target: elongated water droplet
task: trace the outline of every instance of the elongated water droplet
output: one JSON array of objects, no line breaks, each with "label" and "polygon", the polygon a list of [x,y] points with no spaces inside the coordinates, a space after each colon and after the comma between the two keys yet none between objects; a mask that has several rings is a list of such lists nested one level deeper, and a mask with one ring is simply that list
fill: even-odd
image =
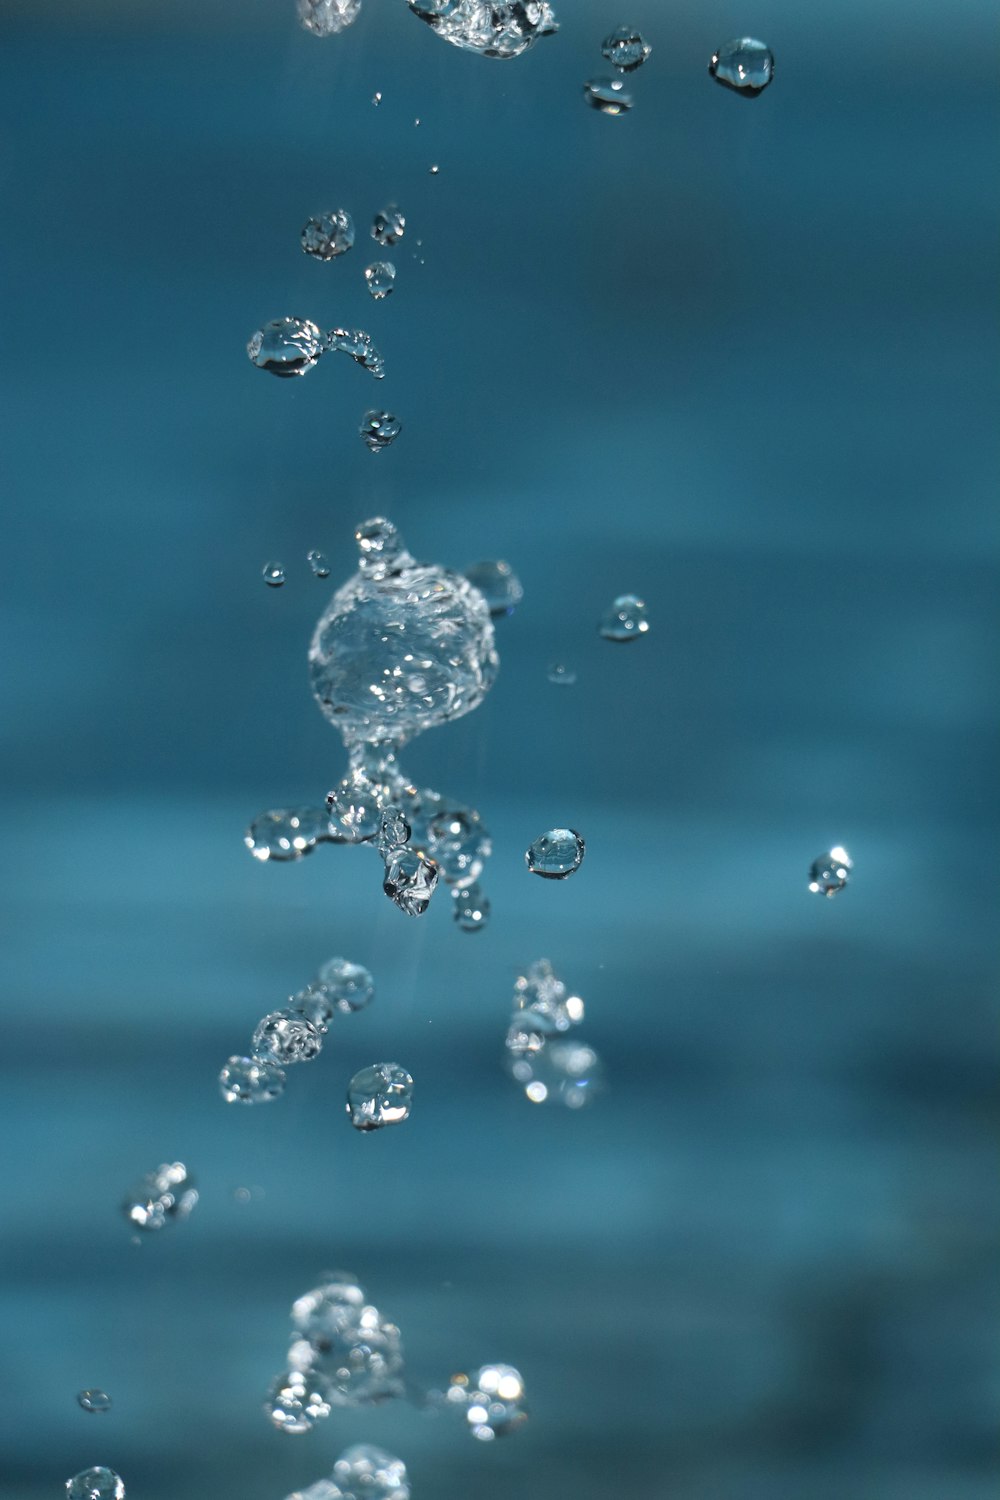
[{"label": "elongated water droplet", "polygon": [[331,329],[327,337],[327,347],[330,352],[342,352],[348,355],[363,368],[367,370],[377,379],[384,379],[385,371],[384,359],[369,334],[362,330],[351,330],[340,328]]},{"label": "elongated water droplet", "polygon": [[756,97],[772,82],[774,71],[774,58],[769,48],[762,42],[752,38],[744,37],[727,42],[714,53],[709,63],[709,72],[718,83],[746,97]]},{"label": "elongated water droplet", "polygon": [[845,849],[841,846],[836,846],[828,852],[818,857],[811,865],[809,879],[809,891],[828,897],[834,896],[847,887],[853,867],[853,862]]},{"label": "elongated water droplet", "polygon": [[349,213],[342,209],[335,209],[310,218],[302,229],[301,240],[303,252],[319,260],[327,261],[342,255],[353,247],[355,236],[354,224]]},{"label": "elongated water droplet", "polygon": [[381,91],[376,91],[371,100],[372,104],[376,107],[380,105],[383,96]]},{"label": "elongated water droplet", "polygon": [[89,1388],[79,1392],[77,1398],[78,1403],[83,1410],[92,1413],[104,1413],[110,1410],[112,1403],[111,1397],[100,1388]]},{"label": "elongated water droplet", "polygon": [[322,1035],[316,1027],[298,1012],[288,1008],[271,1012],[260,1020],[253,1034],[253,1047],[255,1055],[274,1060],[283,1066],[311,1060],[317,1056],[322,1046]]},{"label": "elongated water droplet", "polygon": [[599,632],[604,639],[620,643],[632,641],[647,633],[649,629],[646,606],[643,600],[632,594],[626,594],[616,598],[603,616],[599,626]]},{"label": "elongated water droplet", "polygon": [[255,858],[261,861],[291,861],[299,859],[312,852],[317,843],[331,837],[329,815],[323,808],[275,809],[260,814],[249,827],[244,837],[245,844]]},{"label": "elongated water droplet", "polygon": [[584,857],[585,843],[581,835],[569,828],[554,828],[539,836],[529,847],[525,857],[530,872],[548,879],[565,879],[579,869]]},{"label": "elongated water droplet", "polygon": [[382,300],[393,292],[396,275],[396,269],[392,262],[385,261],[376,261],[367,266],[364,273],[367,288],[374,301]]},{"label": "elongated water droplet", "polygon": [[286,1074],[278,1064],[263,1058],[234,1055],[229,1058],[219,1073],[219,1085],[222,1096],[226,1102],[253,1105],[270,1102],[282,1095],[286,1082]]},{"label": "elongated water droplet", "polygon": [[361,437],[371,452],[378,453],[392,444],[401,432],[401,422],[389,412],[372,409],[365,413],[359,430]]},{"label": "elongated water droplet", "polygon": [[359,1070],[351,1079],[347,1096],[347,1112],[351,1123],[357,1130],[368,1131],[404,1121],[409,1116],[412,1104],[413,1078],[398,1063],[379,1063]]},{"label": "elongated water droplet", "polygon": [[302,376],[313,367],[327,348],[326,337],[317,325],[311,321],[292,317],[285,317],[270,321],[252,335],[247,345],[248,356],[257,367],[280,377]]},{"label": "elongated water droplet", "polygon": [[320,579],[327,579],[330,574],[330,565],[324,553],[313,548],[307,554],[307,559],[313,574]]},{"label": "elongated water droplet", "polygon": [[635,28],[621,25],[606,36],[601,49],[604,59],[624,74],[633,71],[643,64],[651,54],[652,48]]},{"label": "elongated water droplet", "polygon": [[404,237],[406,220],[401,210],[395,204],[390,204],[374,216],[371,231],[372,238],[381,245],[390,246],[396,243]]},{"label": "elongated water droplet", "polygon": [[66,1490],[67,1500],[125,1500],[125,1487],[121,1478],[111,1469],[101,1466],[96,1466],[80,1472],[66,1481]]},{"label": "elongated water droplet", "polygon": [[620,78],[604,77],[597,77],[587,81],[583,87],[584,98],[590,107],[608,116],[621,116],[632,109],[634,101],[632,95],[626,90],[624,82]]}]

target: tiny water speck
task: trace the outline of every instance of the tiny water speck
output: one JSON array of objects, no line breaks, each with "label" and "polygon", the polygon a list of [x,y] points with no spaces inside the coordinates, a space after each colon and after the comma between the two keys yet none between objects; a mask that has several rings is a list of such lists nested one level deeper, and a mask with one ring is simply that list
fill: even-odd
[{"label": "tiny water speck", "polygon": [[348,1089],[346,1108],[351,1124],[360,1131],[370,1131],[407,1120],[412,1104],[413,1080],[410,1074],[396,1062],[374,1064],[360,1070],[352,1077]]},{"label": "tiny water speck", "polygon": [[523,587],[509,564],[504,560],[480,561],[465,570],[465,576],[483,595],[493,617],[497,618],[512,614],[523,598]]},{"label": "tiny water speck", "polygon": [[587,81],[583,87],[584,99],[590,107],[608,116],[621,116],[632,109],[634,101],[632,96],[626,89],[624,83],[620,78],[598,77]]},{"label": "tiny water speck", "polygon": [[125,1500],[125,1486],[119,1475],[107,1467],[95,1466],[82,1471],[65,1482],[67,1500]]},{"label": "tiny water speck", "polygon": [[374,216],[371,231],[372,238],[379,244],[387,246],[393,245],[403,238],[405,231],[405,216],[396,205],[390,204]]},{"label": "tiny water speck", "polygon": [[827,897],[833,897],[847,887],[853,868],[853,863],[847,851],[841,846],[836,846],[829,851],[818,857],[811,866],[809,876],[809,891]]},{"label": "tiny water speck", "polygon": [[100,1388],[89,1388],[79,1392],[77,1398],[79,1406],[85,1411],[92,1413],[104,1413],[110,1410],[112,1403],[111,1397]]},{"label": "tiny water speck", "polygon": [[585,844],[583,837],[574,830],[566,828],[554,828],[536,838],[526,852],[525,857],[529,870],[533,873],[547,879],[565,879],[577,871],[584,860]]},{"label": "tiny water speck", "polygon": [[383,96],[381,91],[376,91],[376,92],[372,97],[371,102],[376,108],[380,105]]},{"label": "tiny water speck", "polygon": [[619,26],[604,39],[601,50],[604,59],[623,73],[633,71],[643,64],[651,54],[652,48],[639,32],[628,26]]},{"label": "tiny water speck", "polygon": [[263,1058],[235,1055],[229,1058],[219,1073],[219,1084],[221,1095],[226,1102],[253,1105],[270,1102],[281,1096],[285,1088],[286,1076],[284,1070],[273,1061]]},{"label": "tiny water speck", "polygon": [[364,415],[359,431],[362,438],[371,452],[379,453],[392,444],[401,432],[401,422],[392,413],[376,410],[369,410]]},{"label": "tiny water speck", "polygon": [[428,168],[429,175],[438,175],[440,171],[440,167],[436,163]]},{"label": "tiny water speck", "polygon": [[347,252],[354,245],[355,233],[354,225],[349,213],[342,209],[336,209],[310,218],[303,228],[301,235],[302,248],[305,253],[324,261],[332,259]]},{"label": "tiny water speck", "polygon": [[483,930],[489,924],[490,910],[490,901],[483,894],[477,882],[473,882],[470,886],[453,890],[454,919],[462,931],[471,933]]},{"label": "tiny water speck", "polygon": [[554,685],[563,686],[570,686],[575,685],[577,678],[576,671],[565,664],[557,662],[550,664],[547,673],[548,681]]},{"label": "tiny water speck", "polygon": [[302,27],[317,36],[326,37],[338,34],[355,21],[361,10],[361,0],[297,0],[298,17]]},{"label": "tiny water speck", "polygon": [[182,1161],[164,1164],[146,1174],[133,1185],[122,1204],[122,1212],[133,1227],[148,1232],[159,1231],[169,1223],[183,1221],[198,1203],[198,1195],[193,1178]]},{"label": "tiny water speck", "polygon": [[382,300],[393,292],[396,275],[396,267],[389,261],[378,261],[370,264],[365,268],[364,274],[367,288],[374,301]]},{"label": "tiny water speck", "polygon": [[307,559],[314,576],[320,579],[327,579],[330,575],[330,565],[324,553],[313,548],[307,554]]},{"label": "tiny water speck", "polygon": [[756,97],[772,82],[774,71],[774,57],[765,43],[749,37],[744,37],[727,42],[714,53],[709,62],[709,72],[718,83],[746,97]]},{"label": "tiny water speck", "polygon": [[637,639],[649,630],[646,605],[643,600],[633,594],[626,594],[616,598],[603,616],[599,626],[599,632],[604,639],[621,643]]},{"label": "tiny water speck", "polygon": [[336,1461],[333,1470],[333,1479],[345,1497],[351,1497],[355,1500],[409,1500],[410,1492],[406,1467],[404,1462],[381,1448],[368,1444],[359,1444],[346,1449]]},{"label": "tiny water speck", "polygon": [[283,1066],[312,1060],[322,1048],[322,1033],[302,1015],[291,1009],[283,1009],[267,1014],[258,1024],[253,1035],[253,1048],[256,1055],[266,1059],[273,1059]]},{"label": "tiny water speck", "polygon": [[291,317],[284,317],[267,322],[252,335],[247,345],[247,355],[256,367],[283,378],[301,376],[313,368],[327,347],[326,336],[313,321]]},{"label": "tiny water speck", "polygon": [[286,581],[285,571],[281,563],[270,561],[265,564],[262,570],[262,575],[266,584],[274,589],[283,586]]}]

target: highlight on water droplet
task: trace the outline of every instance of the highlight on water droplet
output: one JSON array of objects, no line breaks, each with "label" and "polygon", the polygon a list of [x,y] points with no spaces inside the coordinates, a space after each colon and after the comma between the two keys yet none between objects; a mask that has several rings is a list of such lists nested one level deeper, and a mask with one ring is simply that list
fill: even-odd
[{"label": "highlight on water droplet", "polygon": [[438,175],[440,172],[440,168],[438,164],[434,164],[428,167],[428,171],[429,175]]},{"label": "highlight on water droplet", "polygon": [[379,453],[392,444],[401,432],[401,423],[394,415],[386,411],[368,410],[363,416],[359,432],[366,445],[372,453]]},{"label": "highlight on water droplet", "polygon": [[349,213],[342,209],[334,209],[308,219],[301,233],[301,241],[303,252],[315,258],[325,261],[338,257],[352,248],[356,236],[353,221]]},{"label": "highlight on water droplet", "polygon": [[720,84],[746,97],[757,97],[772,82],[774,71],[774,57],[766,44],[753,38],[745,37],[727,42],[712,55],[708,66],[711,76]]},{"label": "highlight on water droplet", "polygon": [[635,640],[650,630],[645,602],[634,594],[625,594],[616,598],[605,613],[599,625],[599,632],[604,639],[620,643]]},{"label": "highlight on water droplet", "polygon": [[412,1104],[413,1080],[410,1074],[396,1062],[374,1064],[360,1070],[353,1076],[348,1087],[346,1110],[352,1126],[361,1131],[371,1131],[408,1119]]},{"label": "highlight on water droplet", "polygon": [[404,237],[406,220],[401,210],[394,204],[389,204],[374,216],[371,231],[372,238],[382,245],[389,246],[396,243]]},{"label": "highlight on water droplet", "polygon": [[809,891],[827,897],[834,897],[847,887],[853,868],[853,863],[847,851],[841,846],[834,846],[831,850],[818,857],[811,866],[809,874]]},{"label": "highlight on water droplet", "polygon": [[608,116],[620,116],[630,111],[634,103],[632,95],[626,90],[624,82],[620,78],[598,77],[587,81],[583,86],[584,99],[590,107]]},{"label": "highlight on water droplet", "polygon": [[553,828],[537,837],[526,851],[525,858],[530,872],[548,879],[565,879],[577,871],[582,863],[585,852],[585,842],[582,836],[574,830],[567,828]]},{"label": "highlight on water droplet", "polygon": [[274,589],[283,586],[286,581],[285,571],[281,563],[270,561],[263,566],[262,575],[266,584]]},{"label": "highlight on water droplet", "polygon": [[107,1467],[95,1466],[82,1471],[65,1482],[67,1500],[125,1500],[125,1486],[119,1475]]},{"label": "highlight on water droplet", "polygon": [[651,54],[652,47],[634,27],[620,26],[606,36],[601,48],[602,54],[606,61],[623,73],[632,72],[643,64]]},{"label": "highlight on water droplet", "polygon": [[283,378],[301,376],[313,368],[327,348],[326,336],[313,321],[292,317],[283,317],[266,323],[252,335],[247,345],[247,355],[256,367]]},{"label": "highlight on water droplet", "polygon": [[100,1388],[87,1388],[79,1392],[77,1396],[77,1402],[84,1411],[91,1413],[104,1413],[110,1410],[112,1403],[111,1397]]},{"label": "highlight on water droplet", "polygon": [[311,549],[307,554],[307,560],[314,575],[321,580],[330,577],[330,565],[324,553],[316,549]]},{"label": "highlight on water droplet", "polygon": [[364,275],[368,290],[374,301],[383,300],[393,292],[396,275],[396,267],[389,261],[377,261],[370,264],[365,268]]}]

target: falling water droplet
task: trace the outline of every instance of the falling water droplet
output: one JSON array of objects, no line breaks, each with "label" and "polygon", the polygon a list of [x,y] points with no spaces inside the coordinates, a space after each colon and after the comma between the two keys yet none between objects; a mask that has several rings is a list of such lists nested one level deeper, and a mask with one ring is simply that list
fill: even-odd
[{"label": "falling water droplet", "polygon": [[367,370],[377,379],[384,379],[385,371],[384,359],[375,345],[370,335],[362,330],[352,330],[337,328],[331,330],[327,336],[327,347],[330,352],[344,352],[363,368]]},{"label": "falling water droplet", "polygon": [[297,6],[300,23],[303,28],[320,37],[326,37],[340,33],[356,20],[361,8],[361,0],[298,0]]},{"label": "falling water droplet", "polygon": [[409,0],[410,10],[433,28],[441,38],[461,49],[473,51],[487,57],[506,59],[517,57],[542,36],[553,34],[558,29],[552,6],[544,0],[456,0]]},{"label": "falling water droplet", "polygon": [[366,1007],[374,997],[375,987],[371,973],[363,966],[340,957],[335,957],[326,961],[318,971],[316,983],[322,986],[330,997],[336,1010],[345,1014],[359,1011]]},{"label": "falling water droplet", "polygon": [[359,1444],[346,1449],[334,1464],[333,1477],[345,1497],[351,1496],[356,1500],[409,1500],[410,1492],[406,1467],[402,1461],[380,1448],[369,1444]]},{"label": "falling water droplet", "polygon": [[440,171],[439,165],[433,163],[428,169],[429,175],[439,175]]},{"label": "falling water droplet", "polygon": [[104,1413],[111,1409],[112,1402],[111,1397],[100,1388],[89,1388],[79,1392],[76,1400],[82,1409],[90,1413]]},{"label": "falling water droplet", "polygon": [[547,1038],[540,1048],[521,1052],[509,1051],[506,1060],[507,1069],[531,1102],[538,1104],[548,1103],[578,1109],[590,1103],[603,1087],[603,1066],[596,1051],[580,1040]]},{"label": "falling water droplet", "polygon": [[531,872],[548,879],[565,879],[579,869],[584,857],[585,849],[584,839],[574,830],[565,828],[554,828],[541,835],[529,846],[525,856],[528,867]]},{"label": "falling water droplet", "polygon": [[265,1404],[265,1411],[274,1425],[282,1431],[292,1434],[299,1434],[309,1431],[316,1422],[330,1416],[332,1393],[329,1380],[320,1372],[292,1370],[276,1378],[269,1391]]},{"label": "falling water droplet", "polygon": [[393,902],[407,915],[416,917],[425,914],[439,878],[438,866],[423,857],[418,851],[405,848],[393,852],[386,863],[383,889]]},{"label": "falling water droplet", "polygon": [[346,1109],[352,1125],[358,1130],[368,1131],[404,1121],[409,1116],[412,1104],[413,1078],[398,1063],[375,1064],[360,1070],[352,1077],[348,1089]]},{"label": "falling water droplet", "polygon": [[366,267],[364,274],[368,290],[374,301],[382,300],[393,292],[396,275],[395,266],[389,261],[376,261]]},{"label": "falling water droplet", "polygon": [[528,1413],[524,1401],[524,1388],[521,1376],[514,1367],[499,1364],[484,1366],[468,1375],[452,1376],[446,1396],[447,1404],[463,1410],[471,1435],[482,1442],[509,1435],[527,1421]]},{"label": "falling water droplet", "polygon": [[555,662],[550,665],[547,672],[548,681],[554,685],[565,686],[575,685],[577,678],[575,670],[562,663]]},{"label": "falling water droplet", "polygon": [[336,209],[310,218],[301,232],[301,242],[304,253],[320,260],[327,261],[346,253],[354,245],[355,231],[351,217],[344,209]]},{"label": "falling water droplet", "polygon": [[496,618],[512,614],[523,598],[523,587],[508,563],[502,560],[478,562],[465,570],[465,576],[483,595],[489,607],[491,615]]},{"label": "falling water droplet", "polygon": [[330,574],[330,565],[324,553],[313,548],[307,554],[307,559],[314,576],[320,579],[327,579]]},{"label": "falling water droplet", "polygon": [[774,58],[769,48],[762,42],[752,38],[744,37],[727,42],[714,53],[709,63],[709,72],[718,83],[746,97],[757,97],[773,80]]},{"label": "falling water droplet", "polygon": [[428,855],[438,868],[440,874],[445,883],[457,887],[469,886],[479,877],[485,861],[492,852],[492,841],[478,814],[470,809],[454,806],[445,806],[428,819],[420,834]]},{"label": "falling water droplet", "polygon": [[478,884],[474,881],[469,886],[453,889],[453,917],[463,932],[477,932],[483,930],[489,922],[491,908],[489,899],[484,896]]},{"label": "falling water droplet", "polygon": [[264,580],[270,587],[275,588],[283,586],[286,580],[286,575],[281,563],[270,561],[263,566],[262,573]]},{"label": "falling water droplet", "polygon": [[317,1056],[322,1046],[322,1033],[299,1012],[287,1008],[272,1012],[262,1018],[253,1033],[253,1048],[255,1055],[267,1059],[273,1059],[283,1066],[311,1060]]},{"label": "falling water droplet", "polygon": [[392,414],[386,411],[370,410],[364,414],[359,432],[366,445],[372,453],[378,453],[392,444],[401,432],[401,422]]},{"label": "falling water droplet", "polygon": [[268,322],[252,335],[247,345],[248,357],[257,367],[280,377],[302,376],[313,367],[327,348],[326,337],[318,326],[311,321],[292,317],[284,317]]},{"label": "falling water droplet", "polygon": [[634,71],[646,61],[651,53],[652,49],[639,32],[629,26],[621,26],[612,31],[604,40],[601,50],[605,60],[623,73]]},{"label": "falling water droplet", "polygon": [[626,89],[621,78],[599,77],[587,81],[583,87],[584,98],[590,107],[608,116],[621,116],[632,109],[634,101],[632,96]]},{"label": "falling water droplet", "polygon": [[163,1164],[145,1175],[135,1183],[123,1201],[122,1210],[127,1220],[136,1228],[151,1232],[161,1230],[168,1222],[179,1222],[186,1218],[198,1203],[198,1193],[194,1185],[194,1180],[182,1162]]},{"label": "falling water droplet", "polygon": [[317,843],[331,837],[329,813],[322,809],[273,809],[260,814],[250,825],[244,837],[244,842],[254,857],[262,862],[272,860],[277,862],[297,860],[312,852]]},{"label": "falling water droplet", "polygon": [[380,105],[383,96],[381,91],[376,91],[371,100],[372,104],[376,107]]},{"label": "falling water droplet", "polygon": [[378,243],[385,246],[391,246],[403,238],[405,231],[405,216],[396,205],[390,204],[374,216],[371,231],[372,238]]},{"label": "falling water droplet", "polygon": [[381,826],[381,805],[382,789],[359,771],[350,774],[326,795],[329,835],[337,842],[358,843],[370,841],[376,837]]},{"label": "falling water droplet", "polygon": [[599,626],[599,632],[604,639],[615,642],[627,642],[637,639],[649,630],[646,605],[637,595],[626,594],[616,598],[603,616]]},{"label": "falling water droplet", "polygon": [[584,1019],[584,1002],[580,997],[570,993],[567,986],[556,974],[549,960],[541,959],[529,965],[523,975],[519,975],[515,983],[514,1002],[518,1008],[530,1014],[532,1018],[539,1018],[552,1030],[563,1033]]},{"label": "falling water droplet", "polygon": [[283,1093],[286,1081],[286,1073],[276,1063],[260,1058],[235,1055],[229,1058],[219,1073],[219,1085],[222,1096],[226,1102],[254,1105],[273,1101]]},{"label": "falling water droplet", "polygon": [[124,1500],[126,1491],[122,1479],[111,1469],[101,1466],[94,1466],[78,1473],[66,1482],[66,1490],[67,1500]]},{"label": "falling water droplet", "polygon": [[809,879],[809,891],[828,897],[834,896],[847,887],[853,868],[853,862],[845,849],[841,846],[836,846],[819,857],[811,865]]}]

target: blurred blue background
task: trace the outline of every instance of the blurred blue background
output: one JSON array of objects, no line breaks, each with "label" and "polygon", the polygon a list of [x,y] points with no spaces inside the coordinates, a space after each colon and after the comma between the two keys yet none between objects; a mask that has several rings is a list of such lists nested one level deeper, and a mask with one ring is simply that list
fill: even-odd
[{"label": "blurred blue background", "polygon": [[[997,1495],[996,892],[997,367],[994,16],[986,1],[682,6],[563,0],[560,35],[506,64],[451,49],[393,0],[369,0],[353,29],[323,42],[298,29],[292,0],[6,2],[0,55],[6,551],[3,597],[6,1044],[0,1463],[9,1500],[58,1496],[65,1477],[94,1462],[117,1468],[132,1500],[274,1500],[324,1474],[348,1442],[376,1440],[407,1459],[416,1499],[981,1500]],[[461,935],[442,895],[420,923],[386,903],[370,852],[327,848],[292,868],[254,864],[241,833],[260,808],[314,802],[342,771],[343,750],[309,697],[304,649],[329,590],[308,573],[306,550],[324,548],[336,583],[353,569],[352,526],[383,511],[420,557],[450,565],[507,557],[526,585],[524,606],[498,629],[502,675],[482,709],[410,748],[411,774],[479,807],[494,836],[491,929]],[[402,1328],[414,1378],[430,1382],[492,1358],[523,1370],[534,1417],[511,1441],[486,1446],[404,1404],[344,1413],[294,1441],[269,1428],[259,1402],[285,1351],[287,1306],[329,1265],[348,1265]],[[379,995],[266,1110],[226,1109],[214,1080],[255,1022],[336,952],[371,966]],[[606,1056],[610,1091],[581,1115],[531,1107],[498,1068],[514,974],[545,954],[587,1002],[586,1037]],[[370,329],[388,361],[384,384],[334,358],[301,381],[279,382],[251,368],[243,345],[261,321],[290,313]],[[203,1198],[189,1222],[134,1247],[117,1205],[136,1174],[179,1157],[197,1174]],[[387,1055],[416,1075],[418,1100],[406,1128],[362,1138],[344,1120],[343,1089],[355,1068]],[[638,23],[654,45],[627,118],[594,115],[580,98],[607,29]],[[751,103],[713,86],[704,67],[717,43],[750,31],[777,54],[775,85]],[[408,216],[394,296],[375,305],[363,286],[371,214],[394,198]],[[587,862],[565,885],[528,879],[522,850],[547,825],[584,831]],[[297,236],[308,215],[340,205],[356,217],[356,248],[333,265],[303,258]],[[626,589],[647,597],[653,629],[639,645],[611,647],[594,630],[606,602]],[[853,887],[833,903],[806,894],[810,859],[838,841],[856,858]],[[402,418],[399,443],[373,459],[356,428],[376,403]],[[109,1416],[85,1415],[74,1394],[96,1384],[113,1395]],[[555,658],[577,669],[572,690],[547,682]],[[260,580],[272,557],[289,572],[280,592]]]}]

